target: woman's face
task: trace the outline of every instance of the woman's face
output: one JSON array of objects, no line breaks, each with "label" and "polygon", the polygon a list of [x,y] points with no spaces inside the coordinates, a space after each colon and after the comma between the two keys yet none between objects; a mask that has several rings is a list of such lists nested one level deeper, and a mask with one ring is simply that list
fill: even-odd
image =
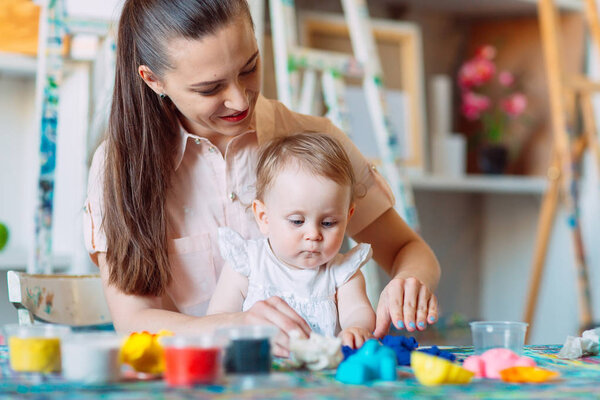
[{"label": "woman's face", "polygon": [[169,61],[174,68],[167,70],[159,84],[161,92],[168,96],[180,112],[180,120],[188,132],[202,136],[209,137],[220,134],[231,137],[242,133],[248,129],[261,86],[261,70],[260,56],[251,23],[246,16],[240,16],[211,35],[206,36],[200,40],[174,39],[168,43]]}]

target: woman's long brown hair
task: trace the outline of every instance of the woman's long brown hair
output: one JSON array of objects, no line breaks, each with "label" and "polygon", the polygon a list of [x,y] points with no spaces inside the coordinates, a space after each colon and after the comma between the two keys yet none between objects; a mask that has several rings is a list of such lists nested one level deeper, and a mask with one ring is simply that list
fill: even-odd
[{"label": "woman's long brown hair", "polygon": [[176,109],[168,98],[162,99],[144,83],[138,73],[138,66],[146,65],[159,80],[170,67],[167,51],[169,40],[175,38],[199,39],[216,31],[242,14],[251,18],[246,0],[126,0],[119,23],[116,54],[116,75],[107,137],[104,188],[104,214],[102,223],[107,239],[107,260],[109,267],[109,282],[126,294],[158,296],[162,294],[171,281],[171,276],[167,248],[167,216],[165,205],[171,175],[174,169],[174,153],[178,146],[179,128]]}]

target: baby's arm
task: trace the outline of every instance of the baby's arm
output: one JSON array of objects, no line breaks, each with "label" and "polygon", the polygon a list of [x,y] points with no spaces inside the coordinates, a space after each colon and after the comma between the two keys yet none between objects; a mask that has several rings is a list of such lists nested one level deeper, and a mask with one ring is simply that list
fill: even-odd
[{"label": "baby's arm", "polygon": [[337,296],[339,319],[342,330],[339,335],[342,339],[342,344],[356,348],[361,347],[364,342],[373,336],[372,333],[375,327],[375,314],[366,294],[365,281],[362,273],[359,269],[347,282],[338,288],[337,292]]},{"label": "baby's arm", "polygon": [[227,262],[225,263],[207,311],[207,315],[231,312],[237,312],[242,311],[243,302],[247,294],[248,286],[248,278],[232,269]]}]

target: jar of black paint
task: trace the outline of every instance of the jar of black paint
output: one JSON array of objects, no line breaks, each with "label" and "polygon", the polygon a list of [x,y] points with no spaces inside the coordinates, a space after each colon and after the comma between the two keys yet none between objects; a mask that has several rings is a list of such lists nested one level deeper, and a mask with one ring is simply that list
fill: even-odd
[{"label": "jar of black paint", "polygon": [[266,373],[270,372],[271,362],[271,353],[270,342],[267,337],[262,339],[240,339],[232,340],[226,350],[225,363],[225,369],[227,373]]},{"label": "jar of black paint", "polygon": [[271,341],[278,331],[276,327],[270,326],[245,326],[218,330],[224,335],[228,337],[229,343],[226,349],[224,363],[226,373],[270,373],[272,359],[271,354]]}]

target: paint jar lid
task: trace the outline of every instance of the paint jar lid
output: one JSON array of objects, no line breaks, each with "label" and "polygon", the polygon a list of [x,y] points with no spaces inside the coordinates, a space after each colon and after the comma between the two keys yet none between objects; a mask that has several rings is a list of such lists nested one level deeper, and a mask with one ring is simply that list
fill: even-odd
[{"label": "paint jar lid", "polygon": [[11,337],[28,338],[61,338],[66,336],[71,333],[71,328],[67,326],[54,324],[36,324],[30,325],[8,324],[3,326],[3,333],[7,339]]},{"label": "paint jar lid", "polygon": [[253,326],[237,326],[226,328],[222,328],[217,331],[217,335],[222,335],[226,337],[231,340],[246,339],[262,339],[266,338],[270,340],[276,336],[279,331],[277,327],[269,325],[255,325]]},{"label": "paint jar lid", "polygon": [[210,334],[199,334],[195,335],[191,334],[178,334],[171,336],[161,336],[159,339],[160,344],[166,348],[187,348],[191,347],[196,348],[223,348],[227,343],[227,337]]},{"label": "paint jar lid", "polygon": [[125,339],[125,336],[114,332],[104,332],[89,331],[85,332],[73,332],[67,335],[64,341],[66,346],[92,346],[96,348],[115,349],[119,349],[122,345]]}]

